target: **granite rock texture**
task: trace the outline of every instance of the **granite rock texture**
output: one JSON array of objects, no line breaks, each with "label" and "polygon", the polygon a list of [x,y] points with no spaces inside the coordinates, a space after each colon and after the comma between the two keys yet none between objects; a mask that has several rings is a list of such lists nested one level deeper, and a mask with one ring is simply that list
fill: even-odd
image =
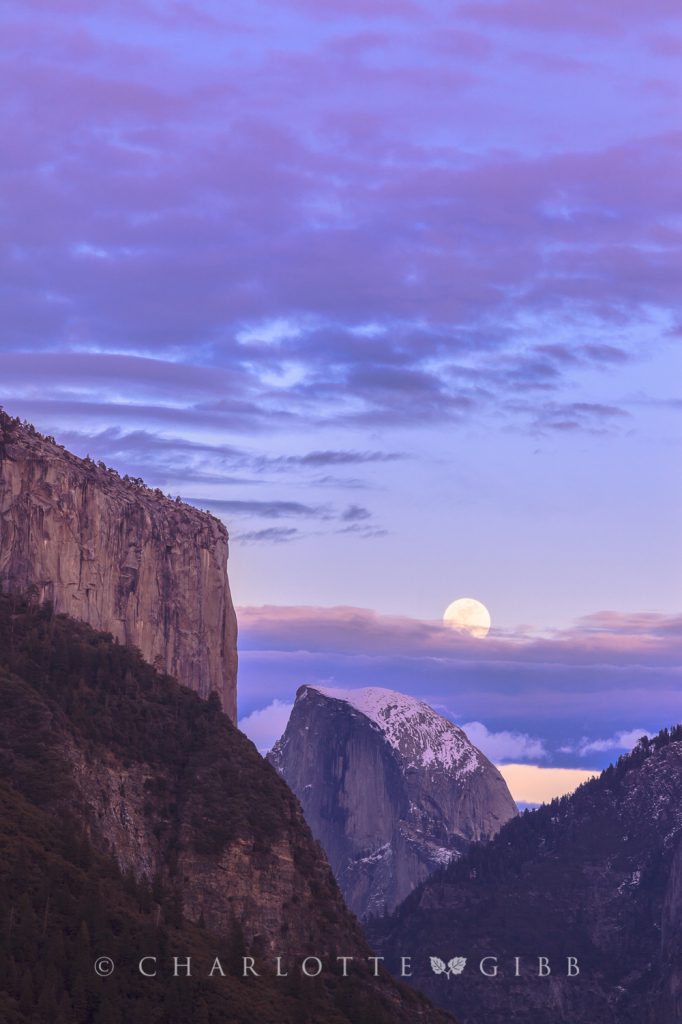
[{"label": "granite rock texture", "polygon": [[223,523],[209,514],[169,498],[92,461],[81,459],[24,425],[0,413],[0,592],[27,595],[38,602],[51,601],[57,613],[64,613],[110,633],[121,642],[137,647],[150,664],[173,676],[205,698],[214,690],[229,718],[236,720],[237,628],[227,575],[228,535]]},{"label": "granite rock texture", "polygon": [[437,868],[460,856],[473,843],[488,840],[518,811],[500,773],[468,739],[464,732],[420,700],[382,688],[343,691],[306,685],[300,688],[286,731],[267,757],[300,799],[306,819],[325,851],[349,906],[363,919],[390,911]]}]

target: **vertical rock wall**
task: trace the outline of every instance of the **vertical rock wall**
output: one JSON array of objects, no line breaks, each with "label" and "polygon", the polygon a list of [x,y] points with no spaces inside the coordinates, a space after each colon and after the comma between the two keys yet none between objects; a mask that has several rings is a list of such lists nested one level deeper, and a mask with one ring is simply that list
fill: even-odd
[{"label": "vertical rock wall", "polygon": [[51,601],[55,609],[112,634],[120,641],[138,647],[145,659],[206,698],[214,690],[231,719],[236,721],[237,625],[227,577],[228,535],[222,523],[210,515],[165,497],[162,493],[120,478],[116,473],[72,454],[0,413],[0,591],[31,595],[36,601]]},{"label": "vertical rock wall", "polygon": [[470,741],[464,732],[417,698],[376,687],[345,691],[307,685],[299,688],[286,731],[267,756],[300,800],[306,820],[325,851],[347,903],[362,920],[392,910],[436,869],[465,853],[471,843],[490,839],[518,811],[500,773]]}]

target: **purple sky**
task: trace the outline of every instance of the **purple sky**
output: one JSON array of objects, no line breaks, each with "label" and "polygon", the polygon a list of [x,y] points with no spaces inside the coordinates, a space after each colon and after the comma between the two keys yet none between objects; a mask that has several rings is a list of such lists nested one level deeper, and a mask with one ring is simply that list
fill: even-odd
[{"label": "purple sky", "polygon": [[[389,619],[432,622],[459,595],[480,597],[505,637],[524,630],[575,637],[575,622],[605,609],[620,616],[652,613],[669,622],[682,608],[680,516],[682,149],[682,17],[678,0],[545,0],[208,2],[10,1],[3,6],[1,403],[67,443],[221,514],[232,530],[232,586],[240,606],[280,608],[246,624],[240,700],[247,715],[266,701],[256,643],[273,666],[272,636],[296,607],[366,607]],[[548,675],[546,714],[532,705],[525,731],[565,746],[682,717],[664,676],[613,705],[599,704],[604,665],[575,684],[591,696],[560,740]],[[499,730],[520,721],[518,702],[446,699],[419,657],[394,681]],[[271,693],[286,702],[306,676],[286,652],[287,692],[273,680]],[[348,663],[331,648],[316,671],[347,676]],[[357,685],[387,680],[375,663],[356,662]],[[501,688],[519,696],[528,680],[518,663]],[[301,651],[315,646],[315,617],[302,614]]]}]

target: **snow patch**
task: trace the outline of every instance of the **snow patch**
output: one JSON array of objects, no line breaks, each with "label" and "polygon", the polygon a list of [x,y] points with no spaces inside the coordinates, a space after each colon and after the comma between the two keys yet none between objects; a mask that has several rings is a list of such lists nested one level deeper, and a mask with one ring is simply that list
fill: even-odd
[{"label": "snow patch", "polygon": [[441,865],[445,865],[449,864],[451,860],[460,858],[461,854],[457,851],[444,847],[431,847],[429,851],[434,861]]},{"label": "snow patch", "polygon": [[368,864],[375,863],[384,859],[392,857],[392,851],[390,843],[386,843],[366,856],[360,857],[356,860],[356,863]]},{"label": "snow patch", "polygon": [[425,768],[445,770],[459,777],[470,774],[478,769],[481,763],[478,752],[461,729],[440,715],[424,702],[416,698],[383,688],[373,687],[355,690],[345,690],[328,687],[311,686],[307,687],[331,699],[344,702],[367,718],[380,729],[386,740],[404,759],[407,768]]}]

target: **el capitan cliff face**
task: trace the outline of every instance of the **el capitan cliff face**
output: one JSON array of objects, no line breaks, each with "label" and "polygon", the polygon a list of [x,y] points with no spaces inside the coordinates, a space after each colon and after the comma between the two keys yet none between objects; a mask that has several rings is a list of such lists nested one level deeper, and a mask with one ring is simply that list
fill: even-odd
[{"label": "el capitan cliff face", "polygon": [[377,687],[347,692],[322,687],[301,686],[286,731],[268,757],[299,798],[309,825],[325,850],[347,902],[361,918],[389,911],[439,866],[460,855],[473,842],[490,839],[517,811],[506,785],[496,768],[472,745],[463,732],[420,700]]},{"label": "el capitan cliff face", "polygon": [[225,527],[214,517],[119,477],[116,472],[79,458],[0,412],[0,592],[25,594],[40,602],[51,601],[56,611],[70,615],[138,648],[147,662],[173,676],[205,698],[214,690],[229,718],[236,720],[237,629],[227,576],[228,536]]}]

